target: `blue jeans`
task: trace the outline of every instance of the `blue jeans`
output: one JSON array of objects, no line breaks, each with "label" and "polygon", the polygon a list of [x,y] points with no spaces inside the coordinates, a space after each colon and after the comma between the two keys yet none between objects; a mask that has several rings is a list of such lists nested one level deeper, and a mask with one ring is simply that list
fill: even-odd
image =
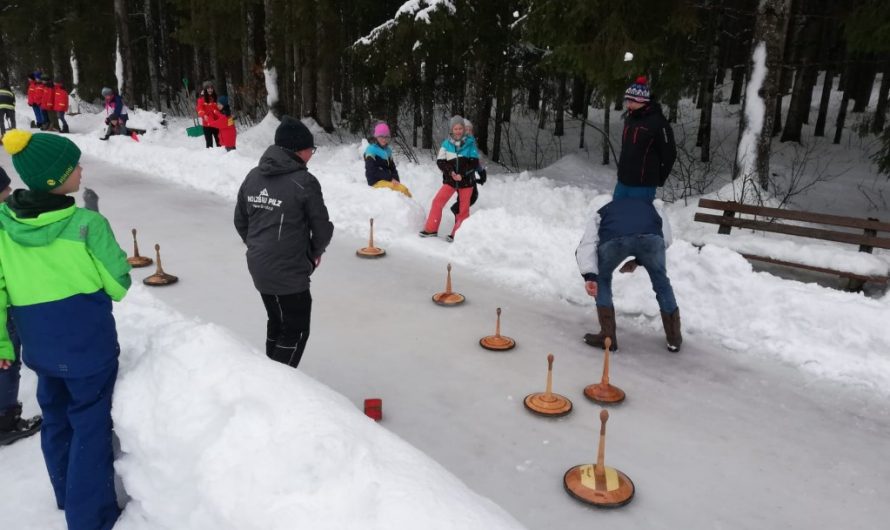
[{"label": "blue jeans", "polygon": [[621,237],[601,243],[598,248],[598,256],[599,272],[597,278],[597,288],[596,305],[602,307],[612,307],[612,278],[614,270],[628,257],[634,256],[636,260],[648,272],[661,312],[672,313],[678,308],[666,270],[665,243],[661,236],[648,234]]},{"label": "blue jeans", "polygon": [[35,121],[36,125],[40,125],[44,123],[43,111],[38,104],[32,104],[31,106],[34,112],[35,116]]},{"label": "blue jeans", "polygon": [[655,200],[657,188],[655,187],[647,187],[629,186],[625,185],[620,182],[617,182],[613,193],[613,201],[622,198],[642,198],[651,200]]},{"label": "blue jeans", "polygon": [[37,398],[43,413],[43,422],[41,430],[41,446],[58,507],[64,509],[68,530],[107,530],[112,528],[120,513],[116,500],[114,482],[111,405],[118,367],[116,363],[94,375],[77,378],[54,377],[38,373]]},{"label": "blue jeans", "polygon": [[59,111],[57,111],[58,120],[63,126],[67,127],[67,123],[65,119],[65,112]]},{"label": "blue jeans", "polygon": [[10,409],[18,407],[18,399],[21,363],[21,343],[16,332],[12,319],[8,317],[7,324],[7,328],[10,339],[13,345],[15,359],[12,365],[6,370],[0,370],[0,415]]}]

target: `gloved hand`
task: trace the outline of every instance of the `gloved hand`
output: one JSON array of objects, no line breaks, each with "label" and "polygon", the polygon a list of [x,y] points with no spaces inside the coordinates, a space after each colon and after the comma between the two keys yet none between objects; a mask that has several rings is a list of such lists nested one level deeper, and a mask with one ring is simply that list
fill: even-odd
[{"label": "gloved hand", "polygon": [[487,179],[487,173],[486,169],[482,168],[476,171],[477,176],[476,180],[478,184],[483,185],[486,183]]}]

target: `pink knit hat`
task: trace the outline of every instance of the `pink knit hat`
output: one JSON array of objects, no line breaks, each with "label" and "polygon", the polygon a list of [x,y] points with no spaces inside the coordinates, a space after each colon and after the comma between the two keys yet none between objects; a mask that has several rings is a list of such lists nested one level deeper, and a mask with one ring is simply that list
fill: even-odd
[{"label": "pink knit hat", "polygon": [[380,136],[386,137],[390,136],[390,129],[388,125],[384,122],[380,122],[376,124],[373,133],[373,137],[382,137]]}]

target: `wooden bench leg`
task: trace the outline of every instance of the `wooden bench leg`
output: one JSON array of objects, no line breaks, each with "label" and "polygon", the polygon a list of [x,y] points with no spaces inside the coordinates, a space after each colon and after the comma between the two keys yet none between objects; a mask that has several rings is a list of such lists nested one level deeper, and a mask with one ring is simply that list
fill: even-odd
[{"label": "wooden bench leg", "polygon": [[847,283],[845,290],[849,292],[860,292],[864,289],[865,281],[860,279],[850,278]]}]

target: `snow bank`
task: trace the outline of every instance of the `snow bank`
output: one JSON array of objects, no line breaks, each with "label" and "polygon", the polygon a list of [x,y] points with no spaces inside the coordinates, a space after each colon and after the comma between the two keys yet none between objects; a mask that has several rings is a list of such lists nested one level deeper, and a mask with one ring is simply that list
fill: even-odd
[{"label": "snow bank", "polygon": [[[441,174],[431,162],[416,164],[399,161],[400,176],[415,196],[411,199],[389,190],[368,188],[365,181],[361,145],[325,145],[334,140],[327,135],[309,167],[320,180],[336,231],[367,238],[368,218],[374,217],[377,240],[395,258],[398,252],[411,252],[454,264],[459,275],[464,270],[532,298],[561,299],[592,312],[593,302],[585,293],[573,256],[588,217],[610,197],[602,191],[612,188],[611,172],[575,157],[562,161],[557,167],[536,173],[492,174],[480,191],[480,198],[454,243],[416,237],[433,196],[441,185]],[[716,236],[714,227],[691,221],[696,207],[676,204],[667,208],[678,243],[667,252],[669,272],[682,313],[687,340],[704,337],[746,355],[771,355],[824,377],[866,385],[882,392],[890,392],[890,336],[882,331],[890,317],[890,296],[879,302],[854,294],[781,279],[756,271],[736,253],[709,245],[699,254],[689,242],[729,245],[733,240],[745,244],[744,230],[728,238]],[[204,149],[202,138],[189,138],[174,124],[167,130],[150,131],[139,144],[125,137],[102,142],[88,135],[71,135],[84,151],[126,168],[147,172],[154,177],[214,193],[234,201],[238,187],[272,139],[277,121],[269,115],[261,124],[239,136],[239,150],[227,153],[218,149]],[[646,274],[641,270],[634,275],[616,275],[615,300],[621,327],[631,322],[660,336],[660,314]],[[802,252],[826,266],[837,266],[837,259],[868,274],[886,268],[887,254],[838,253],[838,245],[795,247],[780,239],[758,240],[756,251],[780,257]],[[857,322],[856,333],[837,333],[838,321]],[[446,208],[440,234],[450,233],[453,217]]]},{"label": "snow bank", "polygon": [[123,454],[115,464],[131,500],[116,528],[123,530],[152,528],[265,530],[303,528],[340,530],[351,529],[513,529],[522,527],[501,508],[474,493],[433,460],[361,414],[353,403],[303,373],[271,362],[220,327],[185,318],[152,297],[140,285],[116,310],[122,349],[121,370],[112,413]]}]

